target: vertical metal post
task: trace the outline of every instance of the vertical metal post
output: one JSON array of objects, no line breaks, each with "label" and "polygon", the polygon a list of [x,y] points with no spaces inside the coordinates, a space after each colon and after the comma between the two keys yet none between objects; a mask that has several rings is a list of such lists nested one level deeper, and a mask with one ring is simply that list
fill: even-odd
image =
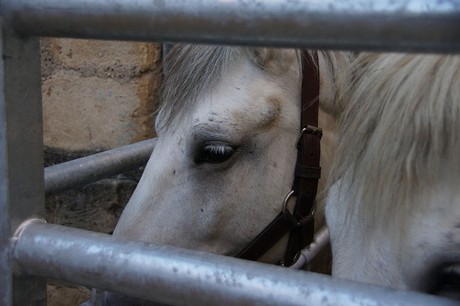
[{"label": "vertical metal post", "polygon": [[45,208],[44,201],[43,164],[42,114],[41,97],[39,47],[39,38],[23,37],[18,37],[9,29],[4,26],[3,20],[0,20],[0,30],[1,34],[0,47],[2,54],[0,61],[0,306],[21,305],[46,305],[46,281],[40,278],[25,276],[14,276],[11,257],[11,238],[18,225],[24,220],[30,217],[43,217]]}]

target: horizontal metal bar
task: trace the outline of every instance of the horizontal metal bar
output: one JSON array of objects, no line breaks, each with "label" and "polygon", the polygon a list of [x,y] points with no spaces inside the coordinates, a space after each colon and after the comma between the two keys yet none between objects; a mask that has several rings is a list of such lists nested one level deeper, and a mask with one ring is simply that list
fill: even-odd
[{"label": "horizontal metal bar", "polygon": [[31,220],[24,223],[15,237],[13,257],[20,272],[64,280],[100,289],[113,291],[139,298],[172,304],[215,305],[388,305],[457,305],[458,302],[432,296],[404,291],[396,291],[334,278],[323,275],[211,254],[163,246],[150,245],[143,243],[119,240],[108,235],[55,225],[46,224],[38,220]]},{"label": "horizontal metal bar", "polygon": [[103,178],[109,177],[146,164],[151,154],[156,143],[156,138],[133,144],[99,153],[60,164],[55,165],[45,168],[45,193],[49,195],[57,193],[93,182]]},{"label": "horizontal metal bar", "polygon": [[375,0],[299,0],[295,1],[283,0],[266,1],[254,0],[178,0],[172,1],[128,0],[2,0],[2,14],[7,23],[20,33],[27,35],[127,40],[147,40],[181,42],[302,47],[326,49],[379,50],[432,52],[460,52],[460,2],[456,0]]}]

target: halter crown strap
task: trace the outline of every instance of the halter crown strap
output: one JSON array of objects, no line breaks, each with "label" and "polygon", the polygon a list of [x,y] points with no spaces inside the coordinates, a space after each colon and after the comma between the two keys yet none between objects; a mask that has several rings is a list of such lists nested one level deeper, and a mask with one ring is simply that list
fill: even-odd
[{"label": "halter crown strap", "polygon": [[313,241],[314,231],[314,220],[313,215],[318,183],[321,174],[320,161],[320,140],[323,132],[318,127],[319,91],[319,77],[318,56],[316,52],[310,55],[305,51],[303,53],[303,64],[301,126],[302,132],[300,140],[298,144],[298,151],[293,188],[296,198],[296,202],[293,213],[294,217],[298,220],[298,226],[291,231],[287,247],[283,264],[289,266],[295,262],[299,252]]},{"label": "halter crown strap", "polygon": [[316,52],[310,54],[306,51],[302,51],[302,58],[303,62],[302,69],[303,74],[302,83],[301,106],[301,135],[299,139],[297,160],[295,170],[295,177],[292,191],[285,199],[286,203],[292,195],[296,196],[296,203],[292,214],[285,208],[259,235],[252,240],[250,244],[239,253],[236,257],[252,260],[257,260],[279,241],[285,234],[290,233],[288,244],[282,264],[288,266],[293,264],[301,250],[313,241],[314,227],[313,213],[318,181],[321,172],[319,167],[321,129],[318,128],[319,88],[319,77],[318,56]]}]

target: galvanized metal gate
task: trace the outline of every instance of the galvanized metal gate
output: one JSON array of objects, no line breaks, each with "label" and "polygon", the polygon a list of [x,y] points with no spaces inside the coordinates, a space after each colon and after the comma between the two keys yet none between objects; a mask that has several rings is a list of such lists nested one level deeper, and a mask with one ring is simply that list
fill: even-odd
[{"label": "galvanized metal gate", "polygon": [[[381,50],[427,52],[460,52],[460,1],[456,0],[367,0],[302,0],[294,1],[220,0],[178,0],[172,1],[136,0],[0,0],[1,9],[0,115],[0,305],[44,305],[46,298],[46,277],[54,278],[143,298],[176,304],[214,305],[218,304],[327,305],[349,304],[354,305],[449,305],[455,302],[415,293],[394,291],[297,271],[215,255],[119,240],[107,235],[53,225],[36,220],[44,217],[44,187],[40,71],[38,36],[135,40],[171,41],[360,50]],[[62,184],[74,184],[56,168],[47,172],[47,191],[66,187]],[[97,164],[110,172],[128,166],[108,154]],[[146,158],[154,143],[141,144],[141,157]],[[137,164],[139,156],[128,153],[128,160]],[[83,167],[83,173],[96,169]]]}]

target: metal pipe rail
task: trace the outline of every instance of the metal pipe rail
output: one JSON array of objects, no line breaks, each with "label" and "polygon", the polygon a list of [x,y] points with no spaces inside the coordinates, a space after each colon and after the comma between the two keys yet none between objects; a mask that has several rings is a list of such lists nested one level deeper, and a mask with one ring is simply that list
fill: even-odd
[{"label": "metal pipe rail", "polygon": [[102,152],[89,156],[77,159],[45,168],[45,194],[50,195],[81,186],[98,180],[104,178],[121,173],[146,164],[151,154],[156,143],[156,138]]},{"label": "metal pipe rail", "polygon": [[31,274],[68,281],[106,290],[116,291],[127,295],[174,305],[182,304],[205,305],[322,305],[439,305],[457,305],[458,302],[423,294],[385,289],[345,280],[335,279],[327,276],[206,253],[129,241],[118,240],[108,235],[55,225],[50,225],[36,219],[24,222],[14,237],[13,258],[21,273]]},{"label": "metal pipe rail", "polygon": [[319,1],[307,0],[288,1],[284,0],[267,1],[251,0],[184,0],[168,1],[132,0],[2,0],[1,12],[7,26],[11,26],[21,35],[128,40],[145,40],[224,44],[257,45],[330,49],[435,52],[460,52],[460,0],[323,0]]},{"label": "metal pipe rail", "polygon": [[302,249],[298,260],[291,266],[288,268],[298,269],[302,269],[305,265],[309,265],[313,259],[317,256],[319,252],[325,248],[330,242],[330,237],[328,229],[325,225],[315,233],[313,241],[310,245]]},{"label": "metal pipe rail", "polygon": [[[46,297],[46,282],[40,276],[60,279],[134,296],[170,303],[194,302],[204,305],[249,303],[254,304],[313,305],[342,304],[358,305],[373,304],[455,305],[456,302],[422,294],[389,290],[313,274],[208,254],[117,240],[111,236],[32,221],[23,224],[11,243],[12,233],[22,221],[33,216],[44,216],[42,157],[42,116],[41,111],[38,39],[32,36],[44,36],[130,40],[147,40],[200,43],[232,44],[360,50],[436,52],[460,52],[460,0],[271,0],[175,0],[0,0],[1,51],[0,66],[0,252],[0,305],[17,305],[44,305]],[[23,275],[13,275],[13,263]]]}]

